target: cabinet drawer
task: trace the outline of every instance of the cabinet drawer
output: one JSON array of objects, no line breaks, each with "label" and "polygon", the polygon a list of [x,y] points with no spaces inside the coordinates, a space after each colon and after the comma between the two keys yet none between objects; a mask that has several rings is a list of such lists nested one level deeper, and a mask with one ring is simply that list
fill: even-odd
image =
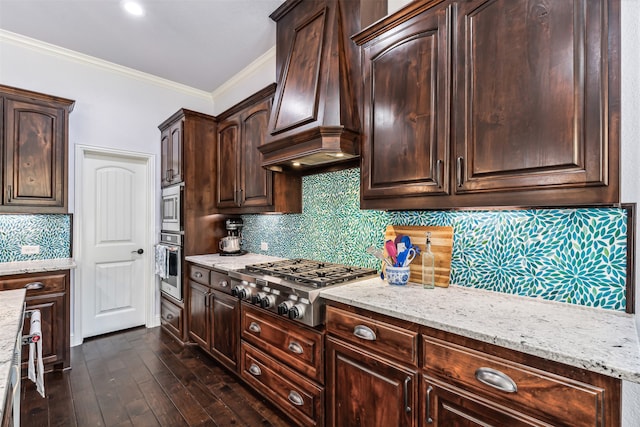
[{"label": "cabinet drawer", "polygon": [[257,309],[248,304],[242,303],[242,338],[286,364],[320,383],[324,383],[323,337],[321,333],[304,328],[291,321],[281,319],[274,315]]},{"label": "cabinet drawer", "polygon": [[164,328],[175,336],[181,340],[183,340],[183,335],[184,331],[183,324],[183,309],[165,298],[161,298],[161,323]]},{"label": "cabinet drawer", "polygon": [[209,285],[210,270],[205,268],[193,265],[190,265],[189,274],[190,279],[194,281],[205,285]]},{"label": "cabinet drawer", "polygon": [[28,285],[33,283],[27,291],[27,298],[31,296],[43,294],[65,292],[66,290],[67,276],[66,272],[58,274],[42,275],[34,274],[30,275],[8,276],[5,278],[0,277],[0,290],[9,290],[23,288]]},{"label": "cabinet drawer", "polygon": [[231,293],[231,289],[229,277],[227,274],[222,273],[215,271],[210,271],[210,285],[215,289],[230,295]]},{"label": "cabinet drawer", "polygon": [[401,328],[385,322],[365,317],[333,307],[326,306],[326,324],[327,332],[357,346],[369,349],[389,357],[417,365],[417,353],[418,333]]},{"label": "cabinet drawer", "polygon": [[428,336],[423,335],[424,370],[428,373],[508,407],[519,409],[541,419],[562,420],[571,426],[597,426],[604,425],[604,389],[490,355]]},{"label": "cabinet drawer", "polygon": [[262,352],[243,341],[241,349],[241,375],[245,381],[255,388],[258,392],[263,393],[275,403],[294,420],[302,426],[324,426],[324,389],[303,378],[297,373],[289,369]]}]

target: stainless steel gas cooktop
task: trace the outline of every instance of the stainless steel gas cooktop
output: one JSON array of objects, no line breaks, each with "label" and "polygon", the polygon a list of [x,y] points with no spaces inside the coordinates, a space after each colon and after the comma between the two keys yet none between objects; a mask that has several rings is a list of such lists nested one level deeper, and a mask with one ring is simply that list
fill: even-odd
[{"label": "stainless steel gas cooktop", "polygon": [[324,323],[324,303],[318,296],[322,288],[339,285],[358,280],[371,277],[377,274],[377,270],[302,259],[291,259],[287,260],[248,265],[242,270],[229,272],[232,283],[232,294],[242,300],[309,326],[316,326]]}]

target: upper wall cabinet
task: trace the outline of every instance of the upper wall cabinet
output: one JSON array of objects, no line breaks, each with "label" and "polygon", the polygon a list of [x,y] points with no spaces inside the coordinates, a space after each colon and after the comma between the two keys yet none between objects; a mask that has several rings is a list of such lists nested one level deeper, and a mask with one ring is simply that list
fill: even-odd
[{"label": "upper wall cabinet", "polygon": [[301,177],[276,173],[261,167],[262,155],[259,149],[264,143],[267,133],[267,126],[272,103],[275,85],[271,85],[226,111],[218,116],[219,121],[217,143],[217,169],[218,173],[217,186],[217,206],[221,212],[239,214],[269,212],[301,212],[302,208]]},{"label": "upper wall cabinet", "polygon": [[163,187],[183,182],[183,169],[182,144],[183,120],[178,120],[161,131],[161,186]]},{"label": "upper wall cabinet", "polygon": [[264,154],[263,165],[276,171],[289,170],[305,170],[322,165],[332,164],[355,158],[359,155],[361,124],[359,113],[362,91],[359,49],[348,37],[361,30],[363,22],[367,24],[386,13],[386,0],[288,0],[270,16],[277,24],[277,47],[276,67],[278,82],[273,108],[270,116],[266,141],[259,149]]},{"label": "upper wall cabinet", "polygon": [[363,46],[365,90],[363,155],[362,160],[362,207],[381,209],[417,209],[494,206],[542,206],[612,204],[619,202],[620,31],[619,0],[491,0],[439,1],[432,0],[415,2],[355,36],[354,40]]},{"label": "upper wall cabinet", "polygon": [[51,213],[67,213],[67,163],[68,141],[68,117],[74,106],[74,101],[0,85],[0,129],[2,133],[0,138],[2,175],[2,204],[0,212]]}]

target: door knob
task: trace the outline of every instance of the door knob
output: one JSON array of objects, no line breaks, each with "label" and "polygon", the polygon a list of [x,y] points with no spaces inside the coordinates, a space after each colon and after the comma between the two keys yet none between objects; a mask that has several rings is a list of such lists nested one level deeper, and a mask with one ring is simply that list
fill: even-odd
[{"label": "door knob", "polygon": [[144,252],[144,251],[141,247],[140,249],[132,251],[132,253],[143,254]]}]

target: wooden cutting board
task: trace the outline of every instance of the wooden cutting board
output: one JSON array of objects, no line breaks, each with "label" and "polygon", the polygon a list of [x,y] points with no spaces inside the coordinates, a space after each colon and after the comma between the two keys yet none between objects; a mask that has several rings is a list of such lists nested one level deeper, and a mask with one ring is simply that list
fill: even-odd
[{"label": "wooden cutting board", "polygon": [[[453,227],[447,226],[398,226],[390,225],[386,227],[385,236],[385,242],[388,240],[394,240],[397,235],[407,235],[411,240],[412,244],[416,245],[424,252],[426,245],[426,233],[431,231],[431,250],[435,257],[435,285],[441,287],[448,287],[450,280],[450,274],[453,239]],[[421,258],[419,254],[410,264],[410,282],[418,283],[422,283]]]}]

